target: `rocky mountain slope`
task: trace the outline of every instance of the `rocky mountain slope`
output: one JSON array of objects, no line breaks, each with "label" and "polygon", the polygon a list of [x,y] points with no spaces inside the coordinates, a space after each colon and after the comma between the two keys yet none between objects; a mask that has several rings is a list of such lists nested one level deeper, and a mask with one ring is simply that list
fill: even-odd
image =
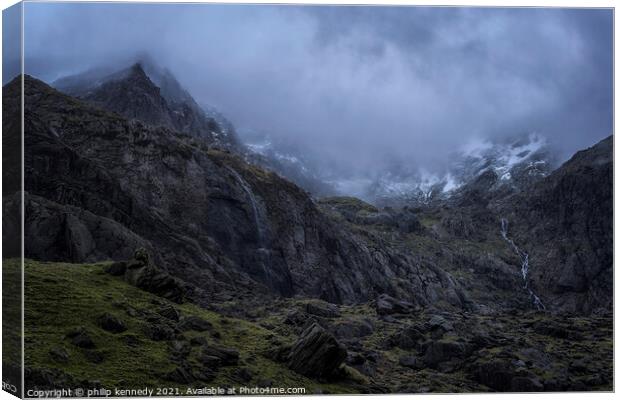
[{"label": "rocky mountain slope", "polygon": [[[25,250],[32,284],[43,281],[60,291],[73,267],[80,272],[80,284],[110,285],[116,294],[91,297],[100,316],[81,316],[87,327],[68,320],[65,337],[35,337],[30,380],[43,387],[92,378],[95,372],[115,381],[108,373],[127,350],[118,340],[142,350],[157,371],[135,371],[126,375],[132,385],[153,372],[160,380],[197,388],[207,382],[259,384],[259,378],[281,379],[274,387],[297,380],[317,390],[343,392],[518,391],[609,389],[611,384],[612,214],[612,137],[578,154],[552,173],[537,139],[471,157],[462,175],[471,174],[451,195],[402,207],[380,208],[353,197],[316,198],[280,175],[248,161],[247,153],[235,146],[218,144],[209,125],[178,123],[171,98],[189,105],[191,97],[163,77],[151,72],[162,86],[157,86],[142,66],[136,65],[74,98],[30,76],[24,76]],[[17,78],[4,87],[3,141],[18,144],[21,79]],[[19,185],[9,186],[3,197],[5,258],[19,255],[15,231],[18,227]],[[247,330],[226,338],[216,336],[229,317],[242,322]],[[134,338],[99,331],[119,325],[120,319]],[[32,293],[34,304],[31,313],[45,312],[46,299]],[[147,310],[146,301],[167,309],[163,320]],[[273,378],[259,376],[263,365],[274,371]],[[173,316],[179,314],[199,318],[186,323]],[[71,307],[62,297],[55,302],[57,308]],[[59,274],[56,280],[45,275],[55,268]],[[106,298],[120,305],[113,309],[104,304]],[[187,332],[211,332],[211,338]],[[261,331],[255,342],[246,335]],[[95,347],[82,347],[89,337]],[[129,292],[121,302],[113,296]],[[115,345],[99,347],[108,339]]]},{"label": "rocky mountain slope", "polygon": [[[254,281],[280,295],[303,294],[336,302],[368,301],[380,293],[390,293],[411,300],[419,295],[421,281],[405,279],[415,273],[424,276],[430,286],[452,281],[440,270],[416,271],[417,265],[387,245],[379,246],[342,228],[324,215],[305,192],[276,175],[247,164],[238,156],[206,147],[200,140],[159,127],[152,127],[135,120],[129,121],[61,94],[39,81],[26,76],[26,171],[27,211],[26,216],[27,256],[51,260],[92,261],[103,258],[126,258],[138,244],[148,249],[163,267],[182,279],[223,292],[241,286],[254,287]],[[451,288],[440,296],[449,296],[457,286]],[[108,245],[111,237],[120,247]],[[18,90],[15,83],[6,90]]]},{"label": "rocky mountain slope", "polygon": [[528,250],[532,271],[532,284],[545,299],[549,307],[581,312],[590,312],[598,308],[612,309],[613,241],[613,220],[610,212],[613,207],[613,138],[609,137],[590,148],[576,153],[572,158],[546,178],[533,186],[527,192],[509,199],[500,206],[507,217],[513,221],[515,240]]},{"label": "rocky mountain slope", "polygon": [[543,136],[536,134],[524,134],[493,142],[480,140],[472,142],[454,152],[449,165],[440,171],[432,171],[412,165],[411,161],[405,162],[390,161],[388,165],[362,177],[352,176],[348,177],[336,176],[322,169],[306,157],[297,149],[268,136],[244,133],[244,139],[251,150],[272,160],[273,168],[283,176],[295,182],[317,196],[334,195],[355,196],[378,206],[424,206],[434,201],[443,201],[454,195],[460,188],[474,181],[487,170],[492,170],[499,178],[491,191],[520,191],[549,174],[557,165],[556,157]]},{"label": "rocky mountain slope", "polygon": [[121,115],[129,119],[136,119],[154,126],[163,126],[174,130],[205,139],[208,143],[226,147],[237,146],[237,141],[235,133],[206,113],[169,72],[156,66],[151,62],[137,62],[128,68],[107,74],[107,70],[95,70],[57,80],[54,84],[59,90],[82,99],[98,107]]}]

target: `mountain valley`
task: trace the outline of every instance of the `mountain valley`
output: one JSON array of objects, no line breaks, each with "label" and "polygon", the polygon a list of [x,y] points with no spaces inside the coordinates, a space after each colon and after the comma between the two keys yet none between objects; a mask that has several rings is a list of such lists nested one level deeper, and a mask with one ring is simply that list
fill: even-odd
[{"label": "mountain valley", "polygon": [[[24,211],[26,312],[27,386],[48,389],[70,383],[88,387],[109,386],[140,387],[155,379],[183,389],[207,386],[305,387],[308,393],[413,393],[428,392],[613,390],[613,135],[579,152],[560,166],[540,135],[526,135],[505,143],[483,142],[462,151],[443,176],[406,170],[368,181],[361,193],[343,193],[340,186],[313,169],[302,156],[245,143],[232,124],[221,115],[200,106],[169,72],[152,65],[137,62],[125,69],[65,78],[50,85],[24,74]],[[4,158],[5,184],[3,200],[4,280],[17,279],[19,244],[12,240],[18,227],[22,195],[19,180],[11,180],[11,159]],[[4,87],[3,144],[19,143],[21,75]],[[128,354],[138,354],[142,367],[123,365]]]}]

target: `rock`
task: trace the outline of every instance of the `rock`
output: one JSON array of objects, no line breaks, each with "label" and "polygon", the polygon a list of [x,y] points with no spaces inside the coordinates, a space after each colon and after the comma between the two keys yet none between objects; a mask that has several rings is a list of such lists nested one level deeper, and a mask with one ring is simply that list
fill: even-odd
[{"label": "rock", "polygon": [[288,363],[292,346],[284,344],[282,345],[278,345],[271,349],[270,349],[263,354],[266,357],[274,361],[282,363]]},{"label": "rock", "polygon": [[189,367],[185,366],[178,366],[172,371],[166,375],[166,378],[174,382],[183,384],[187,384],[192,383],[195,379]]},{"label": "rock", "polygon": [[206,346],[208,345],[208,341],[205,337],[201,336],[197,336],[190,339],[190,344],[193,346]]},{"label": "rock", "polygon": [[170,349],[174,358],[181,359],[185,359],[189,354],[191,350],[191,346],[187,341],[179,340],[173,340],[169,342]]},{"label": "rock", "polygon": [[53,360],[58,362],[65,363],[69,360],[69,354],[67,350],[63,347],[55,347],[51,349],[50,348],[49,354]]},{"label": "rock", "polygon": [[178,322],[180,318],[180,312],[174,307],[170,305],[167,305],[157,311],[157,313],[165,318],[166,318],[173,321]]},{"label": "rock", "polygon": [[542,384],[538,379],[531,377],[514,377],[511,382],[511,391],[518,392],[541,392],[544,390],[544,386]]},{"label": "rock", "polygon": [[121,337],[121,338],[127,346],[132,347],[137,347],[141,345],[142,343],[141,339],[136,335],[130,334],[126,334]]},{"label": "rock", "polygon": [[87,349],[92,349],[96,347],[96,346],[92,339],[84,327],[79,327],[69,332],[66,337],[71,339],[71,342],[74,346]]},{"label": "rock", "polygon": [[298,310],[293,310],[287,314],[283,322],[285,324],[300,327],[298,326],[303,326],[307,323],[309,319],[313,319],[307,314]]},{"label": "rock", "polygon": [[366,360],[366,358],[361,354],[356,352],[348,351],[347,354],[346,363],[350,365],[359,365],[363,364]]},{"label": "rock", "polygon": [[199,371],[193,373],[194,377],[199,380],[203,382],[209,382],[213,380],[216,376],[217,374],[217,370],[215,369],[208,368],[204,368]]},{"label": "rock", "polygon": [[415,310],[415,305],[409,302],[398,300],[386,294],[382,294],[377,298],[376,303],[376,308],[377,314],[381,315],[400,314],[405,314],[410,313]]},{"label": "rock", "polygon": [[407,326],[389,338],[388,340],[390,347],[397,346],[405,350],[415,349],[419,342],[425,340],[424,334],[415,326]]},{"label": "rock", "polygon": [[153,323],[155,324],[149,324],[144,328],[144,332],[146,336],[152,340],[159,341],[172,339],[174,336],[174,330],[167,325],[163,324]]},{"label": "rock", "polygon": [[257,386],[263,388],[268,388],[273,386],[273,381],[270,379],[262,378],[257,381]]},{"label": "rock", "polygon": [[424,362],[420,359],[417,357],[409,355],[406,355],[399,358],[399,364],[402,366],[414,369],[423,369],[424,367]]},{"label": "rock", "polygon": [[362,320],[347,320],[338,322],[331,326],[331,330],[337,338],[348,339],[365,337],[371,335],[374,331],[374,327],[370,321],[366,319]]},{"label": "rock", "polygon": [[509,361],[501,359],[494,359],[496,360],[482,361],[478,362],[472,367],[474,379],[478,382],[492,389],[499,391],[509,391],[512,387],[512,381],[516,374]]},{"label": "rock", "polygon": [[569,366],[569,371],[575,373],[584,373],[588,371],[588,366],[586,362],[582,359],[578,360],[576,360],[571,362]]},{"label": "rock", "polygon": [[439,315],[433,315],[429,321],[428,324],[431,330],[441,329],[445,332],[449,332],[453,330],[454,328],[452,323],[448,321],[443,317]]},{"label": "rock", "polygon": [[194,316],[188,316],[181,319],[178,325],[178,329],[182,331],[192,331],[203,332],[208,330],[212,330],[213,326],[210,322],[198,317]]},{"label": "rock", "polygon": [[431,367],[437,367],[439,363],[445,362],[455,358],[462,358],[466,351],[465,344],[451,340],[438,340],[432,342],[427,348],[424,357],[425,364]]},{"label": "rock", "polygon": [[346,348],[342,345],[330,334],[319,325],[314,323],[303,332],[290,351],[288,367],[303,375],[320,378],[328,378],[333,375],[347,357],[347,353]]},{"label": "rock", "polygon": [[228,366],[237,365],[239,360],[239,353],[236,349],[212,345],[210,345],[203,348],[201,356],[201,360],[204,361],[213,360],[217,359],[222,366]]},{"label": "rock", "polygon": [[103,329],[110,332],[115,333],[119,333],[123,332],[127,330],[127,328],[124,322],[115,316],[109,313],[103,313],[97,320],[97,324]]},{"label": "rock", "polygon": [[132,285],[149,292],[165,298],[176,303],[183,303],[185,295],[185,290],[181,282],[166,272],[150,264],[146,265],[136,262],[128,264],[125,276],[125,280]]},{"label": "rock", "polygon": [[253,376],[253,375],[249,369],[245,368],[238,369],[235,375],[239,381],[243,382],[241,383],[246,383],[250,382]]},{"label": "rock", "polygon": [[340,312],[337,305],[318,300],[314,300],[309,302],[305,306],[305,311],[309,314],[327,318],[334,318],[340,316]]},{"label": "rock", "polygon": [[104,361],[104,355],[102,352],[95,350],[85,350],[84,353],[85,358],[90,362],[95,363],[93,364],[98,364]]},{"label": "rock", "polygon": [[198,359],[202,365],[210,369],[215,371],[216,370],[222,365],[222,360],[218,357],[207,355],[202,354]]}]

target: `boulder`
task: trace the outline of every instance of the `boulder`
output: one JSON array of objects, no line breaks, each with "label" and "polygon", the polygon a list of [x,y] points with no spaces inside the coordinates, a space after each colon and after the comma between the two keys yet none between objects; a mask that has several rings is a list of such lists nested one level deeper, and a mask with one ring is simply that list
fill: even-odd
[{"label": "boulder", "polygon": [[424,367],[424,361],[419,358],[414,356],[408,355],[406,355],[399,358],[399,364],[402,366],[414,369],[423,369]]},{"label": "boulder", "polygon": [[472,368],[473,376],[476,381],[492,389],[499,391],[508,391],[512,389],[512,381],[516,374],[516,371],[509,361],[501,359],[494,359],[487,361],[480,361],[473,365]]},{"label": "boulder", "polygon": [[533,377],[524,377],[518,376],[520,377],[514,377],[511,382],[511,391],[516,392],[540,392],[544,390],[544,386],[537,378]]},{"label": "boulder", "polygon": [[165,298],[176,303],[182,303],[185,296],[185,288],[181,281],[175,278],[149,261],[148,253],[143,249],[138,249],[134,255],[134,259],[127,262],[124,278],[128,283],[141,289]]},{"label": "boulder", "polygon": [[103,313],[97,320],[97,324],[103,329],[109,332],[115,333],[119,333],[123,332],[127,330],[127,328],[124,322],[115,316],[109,313]]},{"label": "boulder", "polygon": [[179,366],[165,376],[169,380],[177,383],[186,384],[192,383],[195,379],[192,373],[190,368],[186,366]]},{"label": "boulder", "polygon": [[390,348],[396,346],[402,349],[408,350],[416,348],[419,342],[424,340],[425,338],[424,334],[415,326],[411,325],[405,327],[395,334],[388,339],[388,343]]},{"label": "boulder", "polygon": [[178,322],[180,318],[180,312],[174,307],[170,305],[167,305],[157,311],[157,313],[165,318],[166,318],[173,321]]},{"label": "boulder", "polygon": [[203,363],[208,365],[208,361],[212,363],[218,359],[220,365],[227,366],[237,365],[239,360],[239,353],[236,349],[213,345],[210,345],[203,348],[201,356],[201,360]]},{"label": "boulder", "polygon": [[321,317],[330,318],[340,317],[340,312],[337,305],[318,300],[314,300],[305,304],[305,311],[309,314]]},{"label": "boulder", "polygon": [[349,320],[341,321],[336,323],[332,326],[331,330],[337,338],[345,339],[349,339],[365,337],[371,335],[374,331],[374,327],[372,323],[368,320],[364,319],[365,320]]},{"label": "boulder", "polygon": [[303,375],[319,378],[328,378],[332,376],[340,366],[347,356],[346,348],[338,342],[335,338],[319,325],[314,323],[303,332],[290,351],[288,367]]},{"label": "boulder", "polygon": [[152,340],[159,341],[172,339],[174,336],[174,330],[165,324],[153,323],[154,324],[149,324],[145,326],[144,331],[145,335]]},{"label": "boulder", "polygon": [[449,332],[453,330],[454,329],[453,324],[440,315],[433,315],[430,319],[428,323],[429,326],[431,330],[437,330],[439,329],[444,331],[445,332]]},{"label": "boulder", "polygon": [[377,298],[376,303],[376,308],[377,314],[382,315],[401,314],[405,314],[410,313],[415,310],[415,305],[412,303],[406,301],[398,300],[386,294],[382,294]]},{"label": "boulder", "polygon": [[455,358],[459,358],[463,357],[466,351],[466,348],[464,344],[453,340],[438,340],[430,343],[430,344],[426,349],[424,356],[424,363],[431,367],[436,367],[441,363]]},{"label": "boulder", "polygon": [[184,331],[192,331],[203,332],[208,330],[212,330],[213,326],[210,322],[198,317],[194,316],[190,316],[182,318],[178,325],[179,330]]},{"label": "boulder", "polygon": [[70,341],[74,346],[86,349],[91,349],[97,347],[88,333],[85,328],[79,327],[67,333],[66,337],[72,340]]}]

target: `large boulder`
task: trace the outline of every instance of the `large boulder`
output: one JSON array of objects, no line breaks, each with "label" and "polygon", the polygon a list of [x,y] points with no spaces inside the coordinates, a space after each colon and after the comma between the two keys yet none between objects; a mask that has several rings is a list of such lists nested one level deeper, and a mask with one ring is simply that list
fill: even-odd
[{"label": "large boulder", "polygon": [[345,347],[341,344],[330,334],[318,324],[314,323],[304,331],[298,340],[290,351],[288,367],[303,375],[319,378],[328,378],[333,375],[347,357],[347,352]]},{"label": "large boulder", "polygon": [[428,346],[424,355],[424,360],[425,364],[431,367],[436,367],[441,363],[456,358],[462,358],[466,352],[466,346],[460,342],[452,340],[438,340],[433,342]]},{"label": "large boulder", "polygon": [[337,305],[322,301],[318,300],[314,300],[305,304],[305,311],[309,314],[321,317],[330,318],[340,317],[340,312]]},{"label": "large boulder", "polygon": [[516,375],[515,369],[508,360],[499,359],[484,361],[480,360],[471,366],[472,373],[474,380],[488,387],[497,391],[509,391],[512,387],[512,382]]},{"label": "large boulder", "polygon": [[386,294],[382,294],[377,298],[376,303],[376,308],[377,314],[381,315],[400,314],[404,314],[409,313],[415,310],[415,304],[405,301],[396,299]]},{"label": "large boulder", "polygon": [[125,323],[117,317],[109,313],[103,313],[97,320],[97,324],[103,329],[110,332],[115,333],[119,333],[123,332],[127,330]]},{"label": "large boulder", "polygon": [[106,271],[112,275],[123,275],[126,282],[141,289],[165,298],[177,303],[183,303],[185,296],[185,285],[178,279],[173,277],[166,271],[156,266],[150,259],[148,252],[144,248],[140,248],[135,251],[133,259],[126,262],[117,262],[110,265]]}]

